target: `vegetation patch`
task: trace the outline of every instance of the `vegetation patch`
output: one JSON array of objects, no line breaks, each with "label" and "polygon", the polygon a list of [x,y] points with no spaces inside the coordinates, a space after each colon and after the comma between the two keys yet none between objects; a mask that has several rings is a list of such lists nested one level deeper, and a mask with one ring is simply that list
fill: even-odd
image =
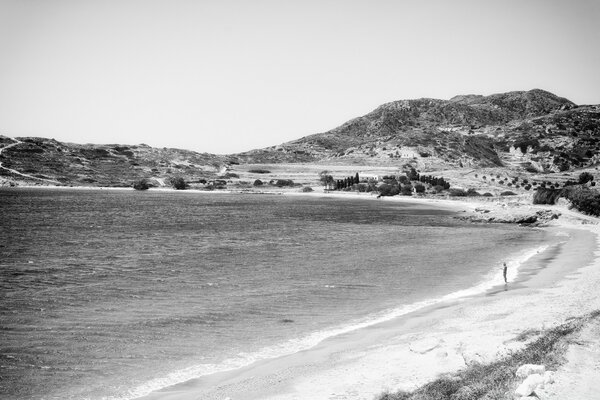
[{"label": "vegetation patch", "polygon": [[[542,332],[538,338],[527,345],[522,350],[514,352],[499,360],[491,363],[475,363],[456,373],[445,375],[412,392],[387,393],[380,396],[378,400],[445,400],[514,399],[513,392],[521,379],[515,376],[516,371],[522,364],[540,364],[545,365],[547,369],[554,370],[564,362],[564,357],[570,336],[578,331],[591,319],[599,318],[600,312],[598,311],[585,316],[573,319],[557,327]],[[524,339],[518,336],[519,341]],[[526,332],[528,337],[531,332]]]}]

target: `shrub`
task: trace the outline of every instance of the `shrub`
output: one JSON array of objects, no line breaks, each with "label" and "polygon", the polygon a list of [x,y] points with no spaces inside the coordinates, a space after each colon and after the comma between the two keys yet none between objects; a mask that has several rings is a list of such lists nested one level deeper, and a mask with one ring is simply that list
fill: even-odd
[{"label": "shrub", "polygon": [[491,193],[487,192],[482,195],[484,197],[493,197],[493,195]]},{"label": "shrub", "polygon": [[263,184],[263,183],[260,179],[256,179],[253,184],[253,186],[262,186]]},{"label": "shrub", "polygon": [[397,185],[386,184],[384,183],[378,187],[378,190],[380,194],[380,196],[392,196],[396,195],[400,193],[400,191]]},{"label": "shrub", "polygon": [[132,185],[135,190],[147,190],[151,187],[146,179],[141,179],[139,180],[134,182],[133,185]]},{"label": "shrub", "polygon": [[287,179],[279,179],[274,182],[274,184],[275,186],[280,187],[285,187],[294,186],[294,184],[293,180]]},{"label": "shrub", "polygon": [[414,186],[416,193],[424,193],[425,191],[425,186],[419,183]]},{"label": "shrub", "polygon": [[594,178],[592,174],[588,172],[584,172],[579,175],[579,182],[580,184],[584,184],[588,182],[593,181]]},{"label": "shrub", "polygon": [[400,193],[403,195],[408,196],[412,196],[413,192],[413,188],[411,184],[406,184],[408,185],[403,185],[400,190]]},{"label": "shrub", "polygon": [[262,169],[252,169],[247,172],[251,173],[262,174],[267,174],[272,172],[270,170]]},{"label": "shrub", "polygon": [[239,175],[235,173],[228,172],[218,178],[222,179],[239,178]]},{"label": "shrub", "polygon": [[524,189],[528,191],[533,187],[529,184],[528,184],[524,186]]},{"label": "shrub", "polygon": [[454,196],[461,197],[467,196],[467,192],[466,192],[462,189],[454,188],[449,190],[450,196]]},{"label": "shrub", "polygon": [[473,188],[469,188],[466,193],[467,196],[479,196],[482,195]]},{"label": "shrub", "polygon": [[355,185],[357,190],[360,192],[367,192],[369,188],[369,185],[364,183],[359,183],[361,184]]},{"label": "shrub", "polygon": [[578,210],[589,215],[600,216],[600,192],[584,187],[577,187],[575,188],[570,188],[565,191],[565,197],[570,200],[573,206]]},{"label": "shrub", "polygon": [[302,192],[306,193],[309,192],[313,192],[313,191],[312,187],[306,186],[308,187],[303,187],[302,190]]},{"label": "shrub", "polygon": [[533,199],[533,204],[555,204],[557,200],[560,196],[563,190],[557,189],[550,189],[540,186],[535,192]]},{"label": "shrub", "polygon": [[436,185],[435,184],[434,189],[436,193],[440,193],[444,190],[445,190],[443,186],[441,185]]},{"label": "shrub", "polygon": [[517,194],[511,191],[505,191],[500,194],[502,196],[508,196],[515,195]]},{"label": "shrub", "polygon": [[171,186],[177,190],[185,190],[188,186],[185,180],[181,177],[174,177],[170,179],[170,182]]},{"label": "shrub", "polygon": [[409,180],[407,176],[403,175],[398,178],[400,179],[398,179],[401,184],[405,184],[409,183]]}]

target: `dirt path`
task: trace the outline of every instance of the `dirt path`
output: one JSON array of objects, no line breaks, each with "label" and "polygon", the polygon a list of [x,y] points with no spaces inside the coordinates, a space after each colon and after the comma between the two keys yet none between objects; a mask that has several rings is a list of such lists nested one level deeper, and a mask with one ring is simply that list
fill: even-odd
[{"label": "dirt path", "polygon": [[[2,166],[2,162],[0,162],[0,168],[8,171],[13,174],[21,176],[25,178],[42,181],[47,182],[53,184],[59,184],[61,183],[55,180],[36,177],[31,175],[25,174],[13,169]],[[9,148],[14,147],[24,142],[22,142],[14,138],[9,138],[15,142],[0,148],[0,156],[3,151]]]}]

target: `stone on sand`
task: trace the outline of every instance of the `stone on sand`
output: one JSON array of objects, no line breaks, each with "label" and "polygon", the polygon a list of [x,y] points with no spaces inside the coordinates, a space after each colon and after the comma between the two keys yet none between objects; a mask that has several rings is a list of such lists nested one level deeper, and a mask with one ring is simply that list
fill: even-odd
[{"label": "stone on sand", "polygon": [[516,376],[520,378],[525,378],[533,374],[538,374],[543,375],[545,372],[545,366],[543,365],[529,364],[525,364],[518,368],[516,372]]},{"label": "stone on sand", "polygon": [[537,387],[543,387],[544,381],[544,377],[539,374],[532,374],[527,377],[516,390],[515,393],[519,396],[523,397],[530,396],[534,392]]}]

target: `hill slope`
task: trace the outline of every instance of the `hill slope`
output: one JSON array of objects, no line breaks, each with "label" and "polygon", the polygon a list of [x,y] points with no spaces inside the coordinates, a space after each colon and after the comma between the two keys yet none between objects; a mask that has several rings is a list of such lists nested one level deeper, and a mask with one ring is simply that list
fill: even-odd
[{"label": "hill slope", "polygon": [[[555,170],[581,166],[597,162],[590,153],[596,152],[596,139],[600,134],[600,118],[598,106],[578,106],[568,100],[538,89],[525,92],[512,92],[488,96],[468,95],[455,97],[449,100],[425,99],[396,101],[382,105],[370,113],[349,121],[330,131],[309,136],[274,147],[243,153],[238,156],[247,162],[268,162],[331,161],[371,164],[397,164],[408,161],[416,162],[418,166],[433,169],[465,166],[480,167],[513,165],[519,160],[513,148],[522,148],[524,152],[534,156],[534,162],[537,168]],[[527,143],[532,145],[528,152]]]},{"label": "hill slope", "polygon": [[215,178],[232,164],[301,163],[402,167],[408,164],[424,171],[470,168],[508,168],[517,172],[558,172],[594,166],[600,161],[600,105],[578,106],[566,99],[542,90],[533,90],[487,95],[460,95],[449,100],[429,99],[403,100],[383,104],[368,114],[351,120],[334,129],[275,146],[228,156],[222,156],[177,149],[158,149],[143,145],[86,145],[65,143],[43,138],[9,138],[0,136],[0,178],[51,184],[107,186],[130,186],[135,179],[153,178],[158,186],[172,176],[181,176],[190,181]]}]

